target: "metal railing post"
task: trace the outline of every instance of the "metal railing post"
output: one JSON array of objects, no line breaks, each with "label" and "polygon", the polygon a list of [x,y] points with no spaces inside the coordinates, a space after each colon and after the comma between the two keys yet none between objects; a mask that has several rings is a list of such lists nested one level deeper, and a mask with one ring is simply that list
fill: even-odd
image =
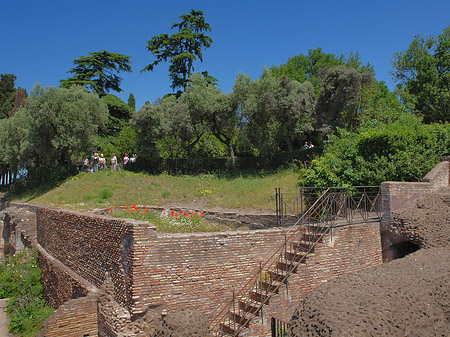
[{"label": "metal railing post", "polygon": [[261,322],[264,323],[264,314],[263,310],[265,299],[263,294],[262,279],[262,262],[259,263],[259,267],[260,271],[259,271],[261,286],[260,285],[261,299],[261,309],[260,307],[261,315]]},{"label": "metal railing post", "polygon": [[276,194],[275,193],[276,207],[276,223],[278,227],[280,224],[279,207],[279,194],[278,192],[279,188],[275,188]]},{"label": "metal railing post", "polygon": [[300,202],[301,212],[302,217],[304,213],[304,204],[303,206],[304,200],[304,188],[302,185],[301,189],[300,198],[301,200]]}]

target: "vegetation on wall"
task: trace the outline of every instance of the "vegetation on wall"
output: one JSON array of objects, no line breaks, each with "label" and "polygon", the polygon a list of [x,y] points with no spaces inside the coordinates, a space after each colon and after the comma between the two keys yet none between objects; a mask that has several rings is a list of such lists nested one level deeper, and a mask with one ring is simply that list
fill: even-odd
[{"label": "vegetation on wall", "polygon": [[33,336],[40,331],[44,320],[53,313],[54,309],[50,307],[46,306],[43,296],[43,288],[41,282],[41,271],[38,264],[38,257],[37,250],[24,249],[23,251],[9,258],[0,264],[0,298],[10,298],[7,307],[7,312],[10,318],[10,322],[9,331],[15,335],[24,336]]}]

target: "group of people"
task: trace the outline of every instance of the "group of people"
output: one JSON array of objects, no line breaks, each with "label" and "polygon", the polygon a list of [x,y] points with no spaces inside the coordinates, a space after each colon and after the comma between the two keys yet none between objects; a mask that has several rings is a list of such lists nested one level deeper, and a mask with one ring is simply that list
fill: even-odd
[{"label": "group of people", "polygon": [[[81,172],[91,173],[106,169],[106,159],[103,154],[99,154],[96,152],[94,152],[90,159],[86,156],[83,156],[81,162],[79,161],[79,157],[77,157],[75,162],[77,166],[78,171]],[[115,154],[113,153],[110,160],[110,168],[113,172],[118,170],[118,160]],[[130,162],[136,162],[136,155],[134,154],[130,157],[126,153],[123,159],[123,164],[124,168]]]},{"label": "group of people", "polygon": [[305,150],[309,149],[314,148],[314,146],[312,142],[310,140],[309,142],[305,141],[304,145],[300,148],[303,150]]}]

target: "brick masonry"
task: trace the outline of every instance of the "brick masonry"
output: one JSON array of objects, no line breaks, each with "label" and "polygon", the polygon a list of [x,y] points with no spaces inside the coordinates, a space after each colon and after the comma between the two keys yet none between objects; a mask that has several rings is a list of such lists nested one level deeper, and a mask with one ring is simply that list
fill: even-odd
[{"label": "brick masonry", "polygon": [[97,300],[96,296],[88,296],[83,298],[73,299],[65,303],[44,322],[43,328],[37,336],[38,337],[77,337],[98,336],[97,311]]},{"label": "brick masonry", "polygon": [[400,226],[400,223],[394,223],[391,212],[403,208],[412,207],[419,198],[437,191],[443,188],[448,188],[450,181],[450,157],[443,157],[443,162],[438,164],[423,178],[422,182],[385,182],[381,184],[382,213],[383,215],[381,222],[381,232],[383,252],[383,261],[388,262],[395,258],[396,254],[392,249],[393,244],[404,241],[412,241],[411,238],[406,237],[396,231],[393,227]]},{"label": "brick masonry", "polygon": [[[286,229],[275,228],[262,230],[210,233],[171,234],[157,233],[150,223],[36,206],[37,240],[40,245],[40,260],[46,292],[56,305],[61,307],[64,301],[92,293],[104,283],[107,271],[111,276],[114,299],[135,318],[142,314],[150,307],[164,306],[167,310],[190,309],[198,310],[212,317],[220,310],[231,297],[232,291],[248,280],[258,267],[282,243]],[[281,294],[268,309],[268,313],[281,319],[288,317],[293,307],[315,286],[343,273],[381,263],[381,249],[378,223],[336,228],[308,262],[304,269],[292,278],[288,294]],[[113,336],[121,330],[121,324],[130,320],[116,308],[99,305],[97,326],[99,336]]]},{"label": "brick masonry", "polygon": [[288,323],[294,311],[311,290],[333,278],[343,274],[360,270],[382,264],[382,255],[379,222],[373,222],[364,224],[350,225],[335,228],[324,237],[323,241],[316,246],[312,255],[307,259],[305,264],[299,267],[297,273],[292,274],[288,283],[288,287],[282,287],[279,294],[273,296],[264,311],[262,321],[259,317],[253,321],[247,334],[249,336],[265,336],[270,335],[270,318],[272,317]]},{"label": "brick masonry", "polygon": [[444,187],[448,187],[450,178],[450,165],[449,161],[443,161],[437,165],[424,177],[422,182],[385,182],[381,184],[382,212],[383,213],[382,224],[383,229],[389,229],[392,222],[391,212],[397,209],[413,206],[414,202],[419,198],[423,196],[434,192]]},{"label": "brick masonry", "polygon": [[134,297],[133,276],[138,274],[133,269],[140,266],[134,262],[140,255],[139,246],[143,236],[152,226],[147,222],[98,216],[83,213],[59,210],[43,207],[36,207],[37,233],[38,242],[46,252],[98,288],[104,283],[106,272],[110,273],[115,290],[115,300],[132,312],[134,311],[135,301]]}]

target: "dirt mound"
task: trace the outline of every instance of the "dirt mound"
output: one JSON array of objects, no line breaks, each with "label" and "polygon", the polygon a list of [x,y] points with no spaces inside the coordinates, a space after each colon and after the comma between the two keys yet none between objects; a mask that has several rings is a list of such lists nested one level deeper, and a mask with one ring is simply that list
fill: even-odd
[{"label": "dirt mound", "polygon": [[154,337],[158,336],[171,337],[192,337],[196,336],[201,337],[205,337],[212,336],[209,331],[209,323],[206,315],[197,311],[188,310],[170,311],[163,317],[154,310],[149,310],[143,317],[127,325],[124,332],[120,336],[143,336]]},{"label": "dirt mound", "polygon": [[435,194],[429,195],[417,201],[415,207],[407,208],[392,212],[393,226],[397,232],[422,248],[439,247],[450,247],[450,191],[446,189]]},{"label": "dirt mound", "polygon": [[342,276],[315,289],[309,294],[292,319],[288,336],[339,336],[343,335],[356,336],[376,335],[387,336],[450,336],[450,190],[446,188],[436,193],[425,197],[417,201],[415,206],[392,212],[393,223],[392,230],[406,241],[411,241],[423,249],[400,259],[367,270]]},{"label": "dirt mound", "polygon": [[450,250],[446,249],[421,250],[406,257],[362,272],[352,273],[333,280],[317,288],[308,296],[300,307],[296,316],[292,320],[288,336],[365,336],[369,335],[386,336],[450,336]]}]

